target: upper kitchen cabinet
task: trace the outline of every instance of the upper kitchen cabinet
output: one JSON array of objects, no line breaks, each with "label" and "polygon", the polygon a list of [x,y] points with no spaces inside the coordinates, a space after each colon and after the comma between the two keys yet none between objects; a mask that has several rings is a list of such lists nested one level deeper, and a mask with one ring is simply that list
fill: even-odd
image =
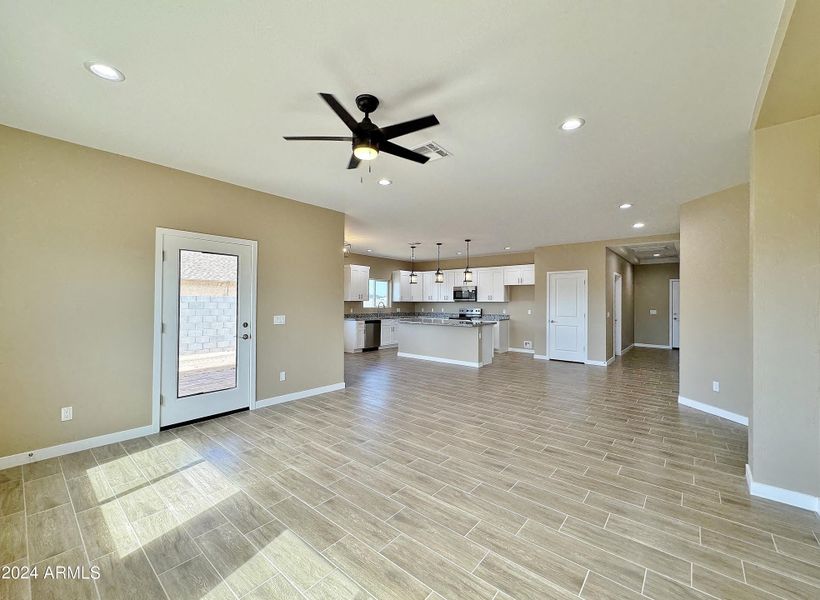
[{"label": "upper kitchen cabinet", "polygon": [[363,301],[368,299],[369,292],[368,288],[370,267],[359,265],[344,265],[344,301]]},{"label": "upper kitchen cabinet", "polygon": [[440,302],[440,289],[443,285],[435,282],[435,272],[431,271],[418,273],[421,286],[422,296],[422,302]]},{"label": "upper kitchen cabinet", "polygon": [[477,302],[504,302],[508,301],[507,291],[505,286],[504,267],[494,267],[492,268],[482,268],[473,270],[474,276],[474,281],[477,288]]},{"label": "upper kitchen cabinet", "polygon": [[423,287],[422,274],[419,272],[418,283],[414,284],[410,284],[410,271],[393,271],[392,276],[393,298],[393,302],[423,302]]},{"label": "upper kitchen cabinet", "polygon": [[393,302],[412,302],[410,279],[409,277],[410,273],[409,271],[397,271],[392,272],[392,296]]},{"label": "upper kitchen cabinet", "polygon": [[508,266],[503,267],[504,286],[526,285],[534,285],[534,264],[528,264],[524,265]]}]

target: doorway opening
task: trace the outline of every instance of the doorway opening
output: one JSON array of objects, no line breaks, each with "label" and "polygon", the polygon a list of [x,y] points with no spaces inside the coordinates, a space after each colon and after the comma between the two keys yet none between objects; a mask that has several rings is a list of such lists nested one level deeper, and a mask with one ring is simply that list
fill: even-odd
[{"label": "doorway opening", "polygon": [[618,356],[622,355],[622,305],[623,283],[621,274],[617,273],[613,273],[613,343],[614,355]]},{"label": "doorway opening", "polygon": [[669,279],[670,291],[670,308],[669,312],[670,318],[670,335],[669,333],[671,349],[679,349],[680,345],[680,279]]}]

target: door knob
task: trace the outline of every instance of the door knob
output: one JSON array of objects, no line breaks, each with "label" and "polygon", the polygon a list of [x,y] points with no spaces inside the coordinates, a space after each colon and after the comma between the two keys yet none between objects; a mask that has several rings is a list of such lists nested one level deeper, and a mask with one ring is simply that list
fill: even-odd
[{"label": "door knob", "polygon": [[555,323],[557,321],[553,320],[548,321],[551,323]]},{"label": "door knob", "polygon": [[243,340],[246,340],[250,338],[249,334],[243,334],[242,337]]}]

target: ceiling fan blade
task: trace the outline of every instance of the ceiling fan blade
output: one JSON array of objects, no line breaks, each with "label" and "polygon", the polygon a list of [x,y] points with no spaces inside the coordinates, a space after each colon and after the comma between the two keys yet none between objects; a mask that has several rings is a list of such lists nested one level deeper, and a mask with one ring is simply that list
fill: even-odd
[{"label": "ceiling fan blade", "polygon": [[384,141],[379,144],[379,151],[423,164],[427,162],[429,158],[418,153],[393,143],[388,141]]},{"label": "ceiling fan blade", "polygon": [[390,139],[401,136],[439,124],[438,119],[433,115],[424,117],[385,127],[381,129],[384,139]]},{"label": "ceiling fan blade", "polygon": [[284,139],[290,141],[346,141],[351,142],[353,138],[349,136],[348,137],[340,136],[284,136]]},{"label": "ceiling fan blade", "polygon": [[347,167],[347,169],[353,169],[357,168],[361,160],[354,155],[351,155],[351,157]]},{"label": "ceiling fan blade", "polygon": [[320,95],[351,131],[355,131],[358,126],[358,123],[346,110],[332,94],[326,93],[320,93]]}]

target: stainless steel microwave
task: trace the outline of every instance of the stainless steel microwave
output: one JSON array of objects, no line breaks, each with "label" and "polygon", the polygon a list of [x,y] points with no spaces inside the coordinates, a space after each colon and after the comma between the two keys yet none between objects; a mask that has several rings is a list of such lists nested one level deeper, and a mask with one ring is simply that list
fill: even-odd
[{"label": "stainless steel microwave", "polygon": [[477,302],[477,286],[457,286],[453,288],[453,300],[456,302]]}]

